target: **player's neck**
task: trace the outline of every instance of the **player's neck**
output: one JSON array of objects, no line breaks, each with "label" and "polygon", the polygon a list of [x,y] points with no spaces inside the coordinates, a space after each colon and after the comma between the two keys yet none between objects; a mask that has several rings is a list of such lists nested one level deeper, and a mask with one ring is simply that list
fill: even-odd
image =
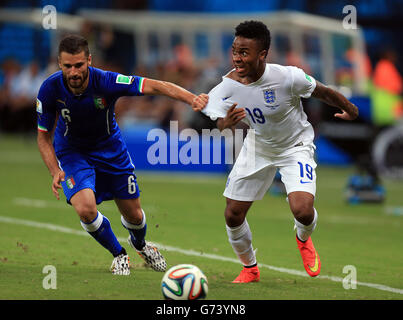
[{"label": "player's neck", "polygon": [[257,81],[261,78],[265,71],[266,64],[264,64],[254,71],[255,72],[249,73],[249,74],[242,77],[235,73],[235,74],[232,75],[235,76],[233,79],[245,85],[253,83]]}]

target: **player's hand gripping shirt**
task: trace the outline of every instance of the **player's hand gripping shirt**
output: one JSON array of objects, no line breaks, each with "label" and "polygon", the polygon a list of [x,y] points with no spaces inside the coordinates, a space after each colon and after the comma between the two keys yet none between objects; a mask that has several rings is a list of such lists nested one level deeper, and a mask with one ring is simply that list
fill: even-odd
[{"label": "player's hand gripping shirt", "polygon": [[63,76],[61,70],[55,73],[45,80],[39,91],[37,99],[38,130],[49,132],[53,130],[57,114],[58,116],[54,142],[56,152],[67,146],[85,150],[97,149],[110,144],[116,139],[121,140],[120,131],[114,116],[114,106],[117,99],[122,96],[134,96],[143,95],[144,78],[136,76],[126,76],[113,72],[105,71],[89,66],[89,81],[87,89],[80,95],[75,95],[69,91],[63,81]]},{"label": "player's hand gripping shirt", "polygon": [[299,68],[291,66],[283,66],[275,64],[266,64],[265,72],[259,80],[250,84],[246,85],[224,76],[223,81],[210,91],[208,105],[201,111],[214,120],[225,117],[227,111],[233,103],[237,103],[237,108],[244,108],[247,115],[243,120],[250,128],[255,130],[256,144],[256,152],[268,154],[285,154],[293,147],[297,145],[313,145],[314,132],[303,109],[300,97],[306,98],[310,97],[316,86],[316,81]]}]

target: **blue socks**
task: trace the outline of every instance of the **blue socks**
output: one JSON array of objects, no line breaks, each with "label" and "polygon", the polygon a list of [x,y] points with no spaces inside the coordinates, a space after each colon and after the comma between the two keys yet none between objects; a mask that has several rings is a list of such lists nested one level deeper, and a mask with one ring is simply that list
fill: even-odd
[{"label": "blue socks", "polygon": [[145,245],[145,238],[147,227],[145,214],[143,210],[142,209],[143,217],[142,221],[141,223],[137,225],[130,223],[125,220],[123,216],[121,216],[121,221],[123,226],[128,230],[131,237],[131,240],[133,244],[137,250],[141,250]]},{"label": "blue socks", "polygon": [[[122,253],[124,250],[117,239],[112,230],[109,220],[98,211],[97,216],[92,222],[88,223],[80,222],[85,231],[86,231],[99,243],[110,252],[115,257]],[[121,220],[123,226],[128,230],[131,237],[131,241],[137,250],[141,250],[145,244],[145,238],[147,227],[145,215],[143,210],[143,218],[141,224],[138,225],[132,224],[126,221],[122,215]]]},{"label": "blue socks", "polygon": [[85,223],[80,221],[83,228],[98,242],[110,252],[115,257],[117,256],[124,250],[118,241],[112,230],[109,220],[98,211],[97,217],[93,221],[89,223]]}]

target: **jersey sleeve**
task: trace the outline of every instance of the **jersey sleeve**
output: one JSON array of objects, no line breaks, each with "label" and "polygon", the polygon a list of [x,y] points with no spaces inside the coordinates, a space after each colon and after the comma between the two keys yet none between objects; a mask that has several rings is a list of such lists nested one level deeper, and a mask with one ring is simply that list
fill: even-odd
[{"label": "jersey sleeve", "polygon": [[45,81],[41,86],[39,90],[36,102],[37,122],[37,127],[39,131],[48,132],[52,131],[55,123],[56,113],[56,106],[53,94],[49,84]]},{"label": "jersey sleeve", "polygon": [[209,93],[209,99],[208,103],[205,108],[200,111],[209,117],[214,121],[218,118],[224,118],[228,110],[232,104],[229,99],[231,95],[225,91],[225,86],[221,83],[213,88]]},{"label": "jersey sleeve", "polygon": [[129,76],[120,74],[115,72],[106,72],[104,79],[104,88],[108,91],[113,93],[118,96],[142,96],[143,94],[144,85],[146,78],[134,75]]},{"label": "jersey sleeve", "polygon": [[293,95],[298,96],[304,98],[309,98],[316,87],[316,81],[313,77],[306,74],[302,69],[295,67],[290,67],[292,80],[292,88],[291,88]]}]

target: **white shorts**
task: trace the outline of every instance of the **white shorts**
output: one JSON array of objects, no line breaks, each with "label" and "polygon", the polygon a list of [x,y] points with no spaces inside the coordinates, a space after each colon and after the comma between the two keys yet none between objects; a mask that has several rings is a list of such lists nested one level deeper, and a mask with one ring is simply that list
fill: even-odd
[{"label": "white shorts", "polygon": [[310,193],[315,196],[316,190],[316,174],[315,169],[317,165],[314,159],[314,146],[297,147],[295,152],[285,156],[269,156],[256,153],[252,150],[248,149],[246,145],[243,145],[238,157],[228,177],[225,190],[223,195],[228,198],[241,201],[253,201],[262,199],[271,185],[275,176],[277,169],[279,169],[281,179],[285,186],[287,194],[297,191],[302,191]]}]

